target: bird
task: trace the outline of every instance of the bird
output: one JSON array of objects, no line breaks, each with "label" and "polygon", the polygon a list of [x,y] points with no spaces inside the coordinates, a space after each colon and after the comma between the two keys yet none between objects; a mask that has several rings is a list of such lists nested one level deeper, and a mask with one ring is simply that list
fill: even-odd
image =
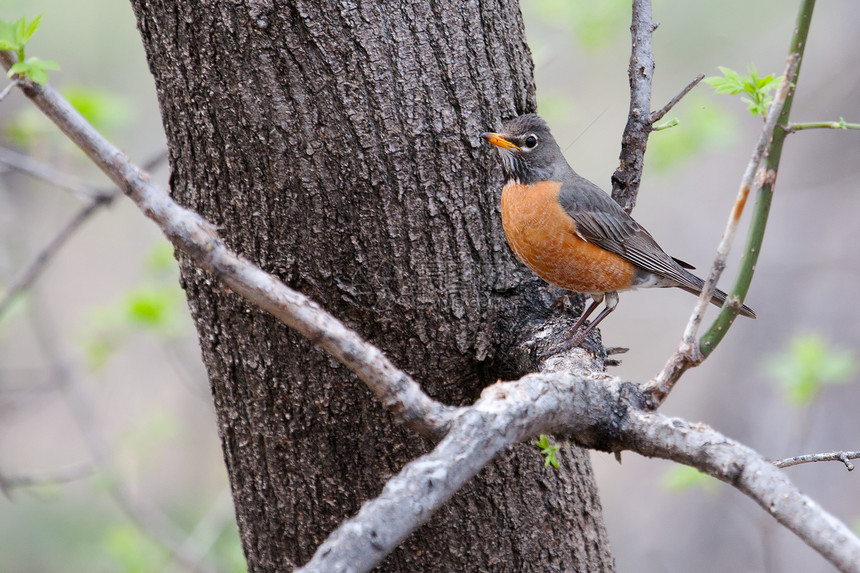
[{"label": "bird", "polygon": [[[704,281],[689,271],[693,266],[666,253],[647,230],[635,220],[598,186],[576,173],[569,165],[545,121],[536,114],[528,113],[514,118],[503,125],[501,132],[482,132],[481,136],[499,151],[506,182],[501,193],[501,216],[506,239],[516,257],[545,281],[560,288],[592,296],[593,301],[572,327],[573,338],[565,347],[577,347],[596,326],[616,308],[619,301],[618,292],[647,287],[677,287],[696,295],[701,294]],[[728,295],[716,288],[709,302],[721,307]],[[576,334],[588,318],[605,301],[605,307],[581,334]],[[748,306],[742,305],[738,314],[755,319],[757,314]]]}]

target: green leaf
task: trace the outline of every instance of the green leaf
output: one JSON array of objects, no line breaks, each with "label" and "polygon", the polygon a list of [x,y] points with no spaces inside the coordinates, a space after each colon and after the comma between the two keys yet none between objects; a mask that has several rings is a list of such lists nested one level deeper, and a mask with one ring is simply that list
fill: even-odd
[{"label": "green leaf", "polygon": [[130,321],[141,326],[154,327],[163,326],[167,320],[173,303],[175,299],[172,294],[163,289],[155,289],[143,287],[127,295],[125,303],[127,316]]},{"label": "green leaf", "polygon": [[723,93],[733,95],[740,93],[744,90],[744,80],[736,71],[721,66],[717,68],[724,74],[722,78],[717,76],[705,78],[704,82],[713,87],[716,93]]},{"label": "green leaf", "polygon": [[43,14],[40,14],[35,18],[28,23],[26,23],[26,19],[22,18],[23,27],[19,40],[23,46],[27,44],[32,36],[39,27]]},{"label": "green leaf", "polygon": [[156,276],[160,276],[178,270],[178,266],[174,254],[174,247],[168,240],[159,240],[152,250],[147,254],[146,261],[146,267],[149,273]]},{"label": "green leaf", "polygon": [[7,78],[17,74],[29,77],[34,82],[43,86],[48,80],[48,75],[46,70],[59,70],[59,66],[56,61],[46,60],[41,60],[35,57],[31,57],[24,62],[17,62],[11,66],[7,74]]},{"label": "green leaf", "polygon": [[542,449],[541,450],[540,454],[545,456],[545,467],[552,465],[554,468],[559,469],[559,463],[556,456],[556,452],[560,449],[561,445],[552,445],[546,435],[541,434],[539,440],[534,444]]},{"label": "green leaf", "polygon": [[675,465],[664,472],[661,481],[664,488],[669,491],[678,492],[695,488],[700,488],[707,491],[716,491],[717,482],[708,475],[701,472],[697,469],[693,467],[681,465]]},{"label": "green leaf", "polygon": [[791,340],[786,350],[766,358],[764,363],[765,371],[782,385],[785,400],[796,407],[806,407],[812,403],[822,388],[827,385],[847,383],[854,377],[858,369],[858,363],[853,353],[848,350],[834,350],[822,336],[817,334],[807,334],[797,336]]},{"label": "green leaf", "polygon": [[732,69],[720,66],[719,69],[724,77],[707,77],[704,81],[713,87],[716,93],[735,95],[743,93],[742,101],[747,104],[748,111],[755,116],[765,116],[773,98],[770,92],[777,88],[782,79],[771,74],[765,77],[759,77],[758,70],[754,64],[750,64],[747,69],[747,76],[743,76]]}]

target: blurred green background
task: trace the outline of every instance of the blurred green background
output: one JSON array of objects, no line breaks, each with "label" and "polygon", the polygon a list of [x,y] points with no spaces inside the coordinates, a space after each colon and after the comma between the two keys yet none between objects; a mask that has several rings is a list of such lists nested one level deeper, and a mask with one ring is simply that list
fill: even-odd
[{"label": "blurred green background", "polygon": [[[244,571],[205,374],[168,245],[130,203],[121,198],[75,235],[29,292],[0,321],[0,479],[82,470],[86,477],[61,484],[6,488],[0,500],[0,572],[62,571],[182,571],[126,514],[127,509],[174,521],[181,549],[216,571]],[[748,303],[760,314],[757,321],[739,320],[721,348],[701,367],[687,374],[665,406],[664,413],[706,422],[774,459],[818,451],[860,448],[856,355],[860,342],[860,269],[858,211],[860,207],[860,132],[815,130],[788,137],[768,231]],[[619,571],[831,571],[831,567],[739,493],[696,472],[626,453],[620,466],[613,457],[596,453],[593,459]],[[629,0],[525,0],[522,6],[536,66],[539,107],[576,171],[608,189],[628,108]],[[636,216],[670,253],[705,269],[712,257],[760,126],[737,97],[719,96],[702,84],[663,119],[678,118],[680,125],[652,135]],[[27,53],[61,63],[50,79],[115,143],[141,165],[165,150],[155,92],[128,3],[91,0],[0,0],[0,20],[45,14]],[[654,0],[656,70],[652,108],[659,108],[699,73],[717,75],[717,65],[743,71],[753,62],[763,74],[781,73],[795,16],[796,3],[780,1],[702,3]],[[796,121],[835,120],[860,121],[859,3],[851,0],[818,3],[792,115]],[[640,383],[655,375],[677,343],[695,299],[675,290],[623,294],[619,309],[602,327],[605,344],[632,348],[613,373]],[[18,174],[0,172],[0,287],[7,286],[82,205],[80,198]],[[0,103],[1,143],[50,163],[102,190],[110,184],[18,94]],[[794,482],[849,525],[860,524],[860,479],[836,462],[787,469]],[[152,174],[166,186],[167,167],[162,163]],[[104,461],[92,471],[93,449]]]}]

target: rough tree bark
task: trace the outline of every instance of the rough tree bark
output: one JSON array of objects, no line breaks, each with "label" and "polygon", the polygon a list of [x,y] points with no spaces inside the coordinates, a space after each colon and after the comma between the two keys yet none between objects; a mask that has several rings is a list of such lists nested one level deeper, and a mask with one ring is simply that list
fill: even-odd
[{"label": "rough tree bark", "polygon": [[[513,260],[501,233],[497,194],[501,175],[495,158],[481,145],[477,134],[535,106],[531,60],[518,7],[512,1],[361,2],[300,0],[190,1],[132,0],[158,94],[170,151],[172,193],[177,200],[212,221],[232,248],[314,299],[380,347],[435,397],[449,404],[468,403],[498,377],[517,377],[535,368],[534,351],[523,344],[538,316],[569,325],[554,296]],[[279,571],[304,563],[335,526],[380,491],[387,478],[432,444],[396,425],[366,388],[334,360],[260,310],[228,292],[182,259],[182,276],[209,375],[243,545],[251,571]],[[383,570],[608,571],[613,566],[587,455],[578,450],[565,472],[544,471],[533,449],[522,445],[482,472],[438,514],[384,562]]]}]

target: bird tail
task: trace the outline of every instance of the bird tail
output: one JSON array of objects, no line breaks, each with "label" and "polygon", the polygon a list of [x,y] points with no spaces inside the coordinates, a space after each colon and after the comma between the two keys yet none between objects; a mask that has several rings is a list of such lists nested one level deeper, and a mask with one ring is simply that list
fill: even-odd
[{"label": "bird tail", "polygon": [[[686,277],[693,284],[679,284],[678,287],[697,296],[701,294],[704,281],[691,273],[685,272]],[[719,289],[715,289],[712,295],[710,302],[716,306],[722,307],[727,298],[727,294]],[[742,305],[739,314],[754,319],[758,318],[756,314],[749,306]]]}]

